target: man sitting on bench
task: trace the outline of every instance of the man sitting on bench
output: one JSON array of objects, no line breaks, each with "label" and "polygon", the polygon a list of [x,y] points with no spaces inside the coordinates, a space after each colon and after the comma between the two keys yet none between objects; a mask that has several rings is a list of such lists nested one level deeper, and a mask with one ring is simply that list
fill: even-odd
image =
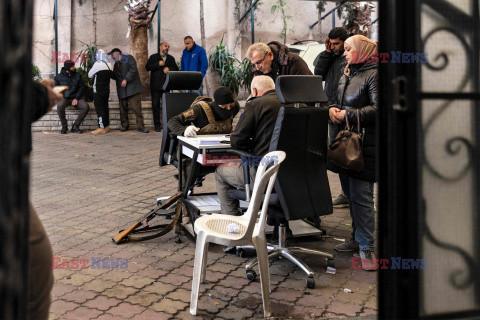
[{"label": "man sitting on bench", "polygon": [[[188,110],[178,115],[171,118],[168,122],[168,127],[176,136],[194,137],[198,134],[230,134],[233,129],[233,119],[239,111],[239,103],[235,101],[231,90],[226,87],[221,87],[214,91],[214,101],[210,98],[201,96],[197,97]],[[184,157],[182,166],[183,170],[184,181],[187,181],[188,177],[187,175],[191,168],[192,160]]]}]

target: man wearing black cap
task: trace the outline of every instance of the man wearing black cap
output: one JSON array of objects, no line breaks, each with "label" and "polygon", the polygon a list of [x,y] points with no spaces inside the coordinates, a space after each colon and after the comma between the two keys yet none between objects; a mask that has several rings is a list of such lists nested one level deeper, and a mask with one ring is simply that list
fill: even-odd
[{"label": "man wearing black cap", "polygon": [[88,104],[82,99],[84,92],[84,84],[81,75],[76,73],[75,62],[68,60],[64,62],[64,66],[59,74],[54,78],[55,86],[68,86],[68,89],[63,94],[63,98],[57,105],[57,112],[62,125],[61,134],[66,134],[68,131],[68,123],[65,114],[65,110],[67,106],[71,105],[80,112],[72,127],[71,132],[76,133],[83,133],[79,128],[89,110]]},{"label": "man wearing black cap", "polygon": [[[211,98],[200,96],[193,102],[191,107],[186,111],[170,119],[167,124],[169,129],[178,136],[193,137],[199,134],[230,134],[233,130],[233,119],[239,111],[240,107],[238,102],[234,100],[232,91],[226,87],[221,87],[214,91],[214,102]],[[185,182],[188,178],[187,175],[190,170],[191,163],[191,159],[184,158],[183,166],[184,170]]]},{"label": "man wearing black cap", "polygon": [[224,133],[228,134],[232,132],[233,126],[233,119],[239,110],[239,104],[234,100],[232,91],[226,87],[219,87],[214,93],[214,102],[210,98],[201,96],[196,99],[188,110],[172,118],[168,122],[168,128],[178,136],[194,137],[198,134],[220,134]]},{"label": "man wearing black cap", "polygon": [[149,131],[144,126],[144,120],[141,108],[141,93],[143,89],[138,71],[137,64],[133,56],[126,54],[122,54],[121,49],[115,48],[109,52],[115,62],[113,71],[114,71],[116,77],[117,91],[120,104],[121,131],[127,131],[129,126],[128,115],[128,105],[135,112],[137,129],[139,132],[148,133]]}]

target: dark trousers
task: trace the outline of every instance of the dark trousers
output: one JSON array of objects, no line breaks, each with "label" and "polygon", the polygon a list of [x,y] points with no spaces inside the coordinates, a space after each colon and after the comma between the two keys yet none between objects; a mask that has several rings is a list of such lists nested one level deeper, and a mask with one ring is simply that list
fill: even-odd
[{"label": "dark trousers", "polygon": [[[89,107],[87,103],[86,103],[84,99],[79,99],[77,105],[73,107],[80,111],[80,112],[78,116],[73,125],[77,127],[79,127],[88,113],[89,109]],[[62,98],[62,99],[57,105],[57,113],[60,119],[61,123],[63,127],[67,127],[68,125],[65,113],[65,110],[67,106],[71,105],[71,104],[73,100]]]},{"label": "dark trousers", "polygon": [[50,242],[42,224],[31,202],[29,205],[29,250],[30,254],[29,259],[28,300],[27,309],[28,319],[35,319],[46,320],[49,318],[50,298],[50,293],[53,285],[54,279],[52,267],[52,250]]},{"label": "dark trousers", "polygon": [[137,129],[144,128],[144,121],[143,114],[141,108],[141,94],[140,93],[120,100],[120,109],[121,125],[124,129],[129,127],[128,114],[128,106],[135,112]]},{"label": "dark trousers", "polygon": [[94,104],[97,115],[99,128],[105,129],[104,128],[109,126],[109,111],[108,104],[109,94],[108,92],[106,93],[95,93],[94,96]]},{"label": "dark trousers", "polygon": [[340,174],[340,179],[342,186],[342,188],[349,199],[349,207],[352,220],[352,226],[354,238],[359,244],[360,250],[374,251],[375,216],[373,195],[374,187],[374,183],[357,179]]},{"label": "dark trousers", "polygon": [[151,92],[152,104],[152,110],[154,122],[155,129],[162,129],[163,124],[162,117],[162,107],[161,102],[162,94],[165,92],[162,90],[153,90],[152,88]]}]

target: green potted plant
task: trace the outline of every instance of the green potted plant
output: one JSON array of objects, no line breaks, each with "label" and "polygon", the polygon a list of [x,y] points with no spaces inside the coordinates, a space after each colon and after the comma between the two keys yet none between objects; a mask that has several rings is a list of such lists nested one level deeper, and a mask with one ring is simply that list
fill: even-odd
[{"label": "green potted plant", "polygon": [[242,61],[238,60],[233,53],[231,53],[223,43],[223,36],[219,44],[211,49],[209,53],[209,65],[214,74],[218,77],[212,82],[217,83],[221,86],[225,86],[231,89],[235,96],[237,96],[241,88],[250,91],[250,84],[253,77],[251,62],[246,58]]}]

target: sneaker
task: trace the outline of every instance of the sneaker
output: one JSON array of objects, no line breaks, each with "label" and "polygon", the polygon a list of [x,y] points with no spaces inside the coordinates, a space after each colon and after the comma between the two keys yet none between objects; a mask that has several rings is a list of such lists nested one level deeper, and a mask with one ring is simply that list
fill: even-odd
[{"label": "sneaker", "polygon": [[74,133],[76,133],[81,134],[82,132],[83,131],[78,128],[80,127],[73,125],[75,126],[72,126],[71,132]]},{"label": "sneaker", "polygon": [[143,133],[149,133],[149,130],[147,128],[143,127],[144,128],[138,128],[137,131]]},{"label": "sneaker", "polygon": [[63,134],[67,134],[68,131],[68,127],[67,126],[63,126],[60,133]]},{"label": "sneaker", "polygon": [[363,269],[367,271],[374,271],[378,269],[378,261],[376,260],[375,253],[371,251],[360,250],[360,256],[362,264]]},{"label": "sneaker", "polygon": [[161,132],[162,130],[161,126],[155,126],[155,131],[157,132]]},{"label": "sneaker", "polygon": [[122,132],[124,132],[128,130],[128,127],[121,127],[120,130]]},{"label": "sneaker", "polygon": [[97,129],[91,132],[93,134],[99,134],[103,133],[104,129],[100,128]]},{"label": "sneaker", "polygon": [[334,199],[332,203],[334,208],[344,208],[349,207],[349,200],[347,196],[342,192],[336,199]]},{"label": "sneaker", "polygon": [[340,244],[335,247],[335,250],[341,252],[354,252],[359,250],[359,244],[352,238],[350,239],[344,243]]},{"label": "sneaker", "polygon": [[102,133],[105,134],[110,132],[111,130],[109,126],[108,126],[104,128]]}]

